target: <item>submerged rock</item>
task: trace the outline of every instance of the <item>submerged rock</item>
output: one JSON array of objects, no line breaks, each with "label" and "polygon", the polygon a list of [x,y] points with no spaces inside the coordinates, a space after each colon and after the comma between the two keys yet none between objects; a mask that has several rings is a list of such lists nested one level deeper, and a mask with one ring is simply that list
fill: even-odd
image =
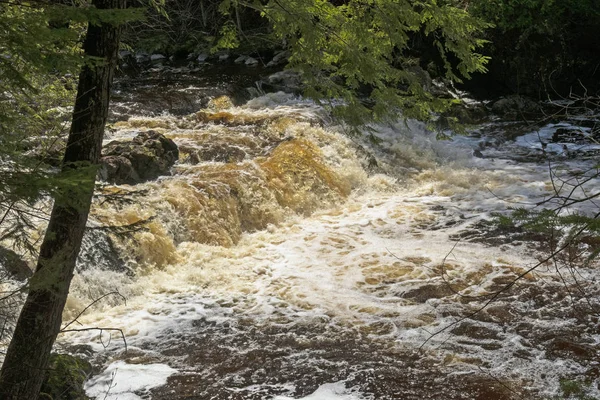
[{"label": "submerged rock", "polygon": [[179,153],[177,146],[172,140],[155,131],[147,131],[139,134],[131,142],[123,142],[115,141],[111,142],[104,147],[99,172],[99,178],[107,182],[117,184],[135,184],[155,179],[161,176],[170,174],[170,169],[178,159]]}]

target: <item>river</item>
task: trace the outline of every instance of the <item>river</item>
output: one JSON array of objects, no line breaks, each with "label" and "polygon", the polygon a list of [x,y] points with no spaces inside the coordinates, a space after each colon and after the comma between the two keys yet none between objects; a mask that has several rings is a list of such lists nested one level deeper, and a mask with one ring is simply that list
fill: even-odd
[{"label": "river", "polygon": [[[449,141],[439,141],[422,124],[411,121],[373,126],[362,135],[350,136],[313,102],[283,93],[265,94],[234,108],[225,99],[206,101],[230,91],[230,83],[214,86],[190,79],[156,87],[152,80],[124,82],[117,86],[110,140],[126,140],[142,130],[156,130],[175,140],[182,154],[172,176],[134,186],[104,186],[99,194],[123,193],[134,202],[105,201],[99,195],[93,208],[91,225],[122,225],[148,220],[144,230],[109,237],[122,265],[117,269],[90,262],[79,266],[64,315],[67,321],[104,293],[118,292],[99,301],[77,319],[83,326],[122,329],[127,346],[117,331],[84,331],[61,336],[59,346],[89,357],[99,370],[86,384],[87,394],[98,399],[483,399],[536,399],[557,396],[565,379],[591,382],[590,396],[597,396],[599,344],[597,264],[581,265],[578,258],[548,260],[531,272],[524,273],[548,256],[549,238],[492,224],[493,215],[516,206],[532,207],[554,193],[549,170],[563,178],[592,173],[600,147],[589,140],[596,116],[553,120],[536,126],[493,120]],[[559,128],[581,131],[582,141],[551,140]],[[482,309],[493,294],[522,274],[517,282]],[[593,201],[577,204],[579,211],[594,212]],[[585,190],[598,189],[597,178],[585,183]]]}]

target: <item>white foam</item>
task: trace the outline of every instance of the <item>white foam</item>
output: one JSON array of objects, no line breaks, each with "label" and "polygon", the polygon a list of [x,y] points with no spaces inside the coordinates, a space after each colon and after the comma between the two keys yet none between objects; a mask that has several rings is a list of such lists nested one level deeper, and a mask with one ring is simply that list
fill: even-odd
[{"label": "white foam", "polygon": [[169,377],[178,371],[165,364],[129,364],[123,361],[116,361],[108,366],[102,373],[93,377],[85,385],[85,390],[87,395],[96,399],[117,400],[140,400],[143,398],[133,393],[137,391],[146,391],[150,389],[164,385]]},{"label": "white foam", "polygon": [[366,398],[357,393],[356,393],[351,390],[346,388],[344,382],[337,382],[333,383],[322,384],[315,392],[307,396],[299,398],[295,398],[284,396],[277,396],[272,399],[275,400],[364,400]]}]

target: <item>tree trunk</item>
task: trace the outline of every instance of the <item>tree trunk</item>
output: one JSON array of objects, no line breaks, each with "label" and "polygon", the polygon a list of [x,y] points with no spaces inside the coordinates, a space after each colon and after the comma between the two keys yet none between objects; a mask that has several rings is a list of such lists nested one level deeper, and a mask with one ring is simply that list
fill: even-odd
[{"label": "tree trunk", "polygon": [[[100,156],[105,124],[107,116],[111,83],[116,65],[121,28],[105,21],[95,25],[90,22],[83,48],[86,56],[94,58],[81,69],[77,97],[74,108],[72,124],[62,165],[62,173],[77,177],[79,186],[76,193],[65,193],[56,199],[41,248],[36,271],[31,280],[28,296],[20,315],[0,373],[0,400],[28,400],[37,399],[44,378],[53,344],[60,330],[62,316],[89,212],[94,189],[96,169]],[[125,0],[94,0],[93,4],[99,9],[119,9],[125,7]]]}]

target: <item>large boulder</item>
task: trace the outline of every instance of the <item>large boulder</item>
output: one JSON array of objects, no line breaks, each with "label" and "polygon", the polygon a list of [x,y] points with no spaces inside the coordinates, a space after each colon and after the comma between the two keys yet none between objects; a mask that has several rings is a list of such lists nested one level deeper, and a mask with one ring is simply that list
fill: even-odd
[{"label": "large boulder", "polygon": [[113,184],[135,184],[155,179],[161,176],[170,174],[170,169],[178,159],[179,153],[177,145],[170,139],[155,131],[140,132],[131,142],[112,141],[104,147],[99,174],[100,179]]}]

